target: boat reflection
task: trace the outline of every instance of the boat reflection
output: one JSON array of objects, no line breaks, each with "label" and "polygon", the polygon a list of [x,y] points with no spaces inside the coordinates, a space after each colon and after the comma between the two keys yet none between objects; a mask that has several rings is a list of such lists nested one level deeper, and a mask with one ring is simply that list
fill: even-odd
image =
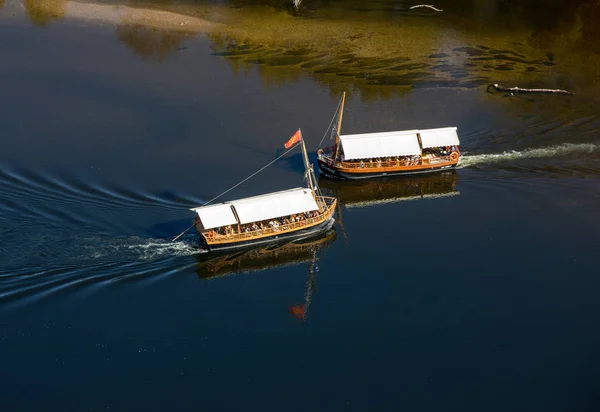
[{"label": "boat reflection", "polygon": [[417,176],[406,176],[385,178],[377,180],[361,181],[342,181],[325,178],[319,178],[319,184],[322,190],[336,196],[339,202],[347,208],[365,207],[408,200],[415,200],[427,198],[437,198],[460,195],[456,188],[458,177],[456,171],[449,171],[441,174],[436,174]]},{"label": "boat reflection", "polygon": [[332,229],[319,237],[296,241],[281,245],[249,250],[227,255],[220,255],[215,257],[209,254],[197,255],[198,263],[196,273],[202,279],[212,279],[224,276],[261,271],[288,266],[293,266],[306,263],[308,267],[308,277],[304,293],[303,302],[290,305],[288,310],[292,316],[302,321],[306,321],[313,294],[315,290],[315,273],[319,253],[323,253],[336,239],[336,229]]},{"label": "boat reflection", "polygon": [[336,235],[335,228],[318,237],[277,245],[243,251],[231,254],[213,256],[209,254],[197,254],[198,264],[196,272],[201,279],[209,279],[242,273],[257,272],[282,267],[293,266],[305,263],[313,264],[317,253],[323,251],[335,241]]}]

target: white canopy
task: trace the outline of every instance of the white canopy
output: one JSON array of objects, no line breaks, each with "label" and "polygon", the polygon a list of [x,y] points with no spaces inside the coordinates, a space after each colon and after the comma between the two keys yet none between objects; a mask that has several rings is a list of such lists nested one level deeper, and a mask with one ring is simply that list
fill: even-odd
[{"label": "white canopy", "polygon": [[197,213],[202,223],[203,229],[209,229],[238,223],[230,205],[221,203],[219,204],[200,207],[190,209]]},{"label": "white canopy", "polygon": [[449,128],[428,129],[419,131],[421,139],[422,147],[427,148],[445,146],[454,146],[460,144],[456,130],[456,127],[447,127]]},{"label": "white canopy", "polygon": [[339,136],[343,149],[345,160],[352,160],[364,158],[375,158],[395,156],[418,155],[421,151],[417,137],[418,130],[410,130],[406,131],[398,131],[378,133],[373,133],[349,135]]},{"label": "white canopy", "polygon": [[197,213],[205,229],[209,229],[239,223],[235,215],[237,215],[241,224],[276,218],[288,215],[318,210],[318,206],[309,188],[296,188],[232,201],[213,205],[199,207],[191,209]]},{"label": "white canopy", "polygon": [[275,218],[310,211],[318,210],[318,206],[314,198],[310,189],[304,188],[297,188],[228,202],[232,204],[239,218],[241,224]]}]

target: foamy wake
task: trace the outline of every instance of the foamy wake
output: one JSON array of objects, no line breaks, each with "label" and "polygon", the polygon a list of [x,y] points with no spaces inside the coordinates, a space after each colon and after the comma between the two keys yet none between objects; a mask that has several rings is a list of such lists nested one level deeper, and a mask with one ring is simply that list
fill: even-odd
[{"label": "foamy wake", "polygon": [[468,155],[463,155],[459,163],[459,167],[469,167],[479,165],[523,159],[548,158],[576,153],[593,152],[599,148],[597,144],[585,143],[578,144],[572,143],[565,143],[560,145],[532,149],[528,149],[521,151],[506,151],[502,153],[494,154]]},{"label": "foamy wake", "polygon": [[169,240],[155,240],[149,240],[144,243],[129,245],[127,247],[130,251],[137,254],[140,259],[145,260],[150,260],[164,257],[181,256],[187,256],[197,254],[203,252],[203,250],[189,243],[182,241],[173,242]]},{"label": "foamy wake", "polygon": [[122,240],[117,244],[117,240],[108,244],[101,246],[89,246],[88,249],[92,251],[92,258],[96,259],[108,256],[117,256],[121,259],[134,260],[154,260],[163,258],[185,256],[193,255],[206,252],[197,245],[186,241],[179,241],[173,242],[167,239],[152,239],[131,238]]}]

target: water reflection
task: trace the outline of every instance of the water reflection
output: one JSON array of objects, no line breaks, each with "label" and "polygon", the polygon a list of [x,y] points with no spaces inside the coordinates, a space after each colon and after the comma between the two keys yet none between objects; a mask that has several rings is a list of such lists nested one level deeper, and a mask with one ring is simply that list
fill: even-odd
[{"label": "water reflection", "polygon": [[294,266],[306,263],[308,270],[308,276],[304,293],[304,297],[301,303],[295,302],[287,307],[290,315],[302,321],[306,321],[313,294],[316,290],[315,285],[315,272],[317,268],[318,255],[323,253],[336,239],[336,233],[333,229],[320,237],[304,241],[291,242],[287,244],[246,251],[238,253],[214,257],[207,255],[197,255],[198,264],[196,272],[201,279],[209,279],[242,273],[257,272],[289,266]]},{"label": "water reflection", "polygon": [[371,2],[327,1],[304,2],[300,11],[290,11],[289,2],[276,0],[186,1],[120,1],[117,8],[103,2],[84,2],[61,0],[23,0],[28,16],[36,25],[46,25],[69,12],[78,17],[106,20],[117,25],[116,36],[142,57],[162,61],[175,52],[186,38],[201,33],[207,34],[213,43],[214,55],[225,58],[237,73],[257,66],[266,84],[278,84],[297,81],[299,76],[308,75],[331,88],[334,95],[341,90],[359,90],[365,100],[384,99],[417,87],[449,87],[472,88],[510,77],[511,86],[527,87],[536,84],[551,88],[563,88],[576,72],[583,73],[586,88],[596,85],[598,56],[579,51],[599,52],[600,2],[551,2],[552,7],[539,7],[539,2],[527,1],[518,8],[503,0],[482,3],[477,1],[441,1],[435,4],[444,13],[433,13],[418,9],[411,11],[407,5],[389,0]]},{"label": "water reflection", "polygon": [[65,16],[67,7],[67,0],[24,0],[25,11],[27,15],[34,24],[38,26],[48,26],[52,21],[61,19]]},{"label": "water reflection", "polygon": [[288,266],[293,266],[305,263],[314,263],[317,253],[322,253],[336,240],[336,233],[333,229],[319,237],[257,249],[250,250],[232,254],[213,256],[209,254],[200,254],[196,256],[198,263],[196,270],[197,275],[203,279],[207,279],[243,273],[258,272]]},{"label": "water reflection", "polygon": [[118,39],[128,46],[138,55],[144,58],[157,61],[164,61],[169,55],[174,53],[181,48],[183,41],[192,37],[192,35],[186,32],[161,29],[141,24],[124,24],[117,27],[116,32]]},{"label": "water reflection", "polygon": [[380,204],[428,198],[436,198],[459,195],[456,186],[458,182],[458,174],[454,171],[420,176],[405,176],[362,181],[341,181],[330,179],[324,177],[319,179],[319,184],[323,191],[338,197],[339,202],[347,208],[375,206]]}]

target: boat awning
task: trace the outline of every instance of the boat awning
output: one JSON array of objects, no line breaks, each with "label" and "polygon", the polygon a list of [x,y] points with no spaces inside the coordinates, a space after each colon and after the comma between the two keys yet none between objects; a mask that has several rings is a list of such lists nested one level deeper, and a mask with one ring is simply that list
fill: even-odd
[{"label": "boat awning", "polygon": [[237,200],[229,202],[234,208],[239,218],[241,224],[271,219],[294,214],[318,210],[318,206],[309,188],[297,188],[288,190]]},{"label": "boat awning", "polygon": [[421,130],[419,131],[423,148],[439,147],[444,146],[456,146],[460,144],[458,136],[456,127],[447,127],[449,128],[444,128]]},{"label": "boat awning", "polygon": [[318,206],[309,188],[297,188],[293,189],[246,198],[213,205],[199,207],[190,209],[197,213],[205,230],[228,225],[237,224],[236,213],[239,220],[239,224],[243,224],[276,218],[306,212],[318,210]]},{"label": "boat awning", "polygon": [[203,229],[209,229],[238,223],[230,205],[224,203],[212,205],[199,207],[191,209],[197,213],[202,223]]},{"label": "boat awning", "polygon": [[410,130],[406,131],[399,131],[349,135],[339,136],[343,150],[345,160],[351,160],[367,158],[378,158],[396,156],[419,155],[421,151],[417,137],[418,130]]}]

